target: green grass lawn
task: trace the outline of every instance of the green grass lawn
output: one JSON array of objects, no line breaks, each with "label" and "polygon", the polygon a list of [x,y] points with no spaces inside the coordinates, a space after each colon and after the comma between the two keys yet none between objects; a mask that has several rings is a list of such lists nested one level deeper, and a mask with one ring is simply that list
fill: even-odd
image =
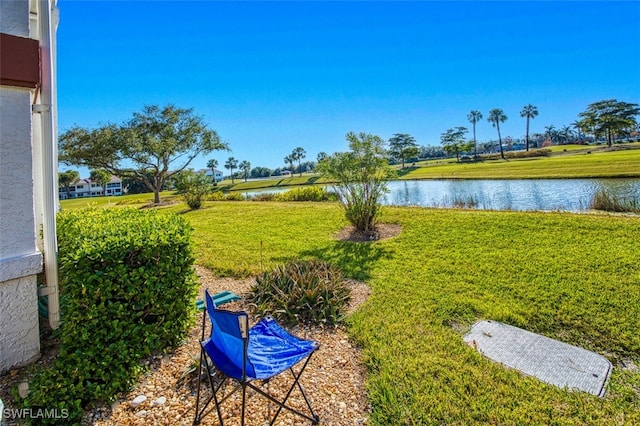
[{"label": "green grass lawn", "polygon": [[489,160],[475,163],[444,160],[440,162],[432,161],[401,172],[401,179],[512,179],[535,178],[586,178],[609,177],[640,177],[640,149],[608,152],[603,151],[573,150],[548,157],[537,157],[518,159],[496,160]]},{"label": "green grass lawn", "polygon": [[[91,197],[70,199],[60,201],[60,205],[62,209],[73,209],[89,207],[104,207],[127,206],[141,206],[147,204],[153,203],[154,199],[153,193],[144,193],[142,194],[135,194],[116,196]],[[161,194],[161,201],[175,200],[179,201],[180,197],[176,195],[174,191],[163,191]]]},{"label": "green grass lawn", "polygon": [[[640,424],[640,371],[624,370],[619,362],[624,359],[640,364],[640,239],[640,217],[559,213],[505,212],[411,208],[385,208],[383,221],[402,224],[402,234],[390,240],[363,244],[334,241],[333,235],[347,224],[335,203],[215,202],[198,211],[187,211],[183,204],[163,210],[180,213],[194,225],[197,262],[223,275],[246,276],[296,258],[318,258],[339,264],[349,276],[366,281],[374,289],[369,301],[348,320],[350,336],[363,348],[363,360],[367,368],[367,387],[373,410],[370,421],[375,425],[404,424],[482,425],[487,424],[577,424]],[[482,319],[497,320],[598,352],[612,361],[615,367],[605,398],[558,389],[504,368],[488,360],[462,341],[462,336],[475,321]]]}]

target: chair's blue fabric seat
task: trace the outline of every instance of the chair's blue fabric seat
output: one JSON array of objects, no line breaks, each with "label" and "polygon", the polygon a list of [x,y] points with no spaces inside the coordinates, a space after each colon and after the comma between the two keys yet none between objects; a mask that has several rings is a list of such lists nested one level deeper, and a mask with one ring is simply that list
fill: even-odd
[{"label": "chair's blue fabric seat", "polygon": [[[271,316],[260,321],[249,330],[249,336],[247,352],[246,375],[247,380],[259,379],[263,380],[274,376],[291,367],[317,349],[319,345],[316,341],[301,339],[292,335],[285,330]],[[237,313],[215,310],[211,314],[213,320],[214,332],[211,337],[202,343],[204,348],[218,369],[228,376],[242,381],[242,372],[243,348],[238,343],[238,337],[234,332],[238,327]]]},{"label": "chair's blue fabric seat", "polygon": [[276,375],[294,365],[302,359],[318,348],[318,342],[302,339],[292,335],[285,330],[272,318],[269,317],[263,319],[250,329],[249,335],[248,358],[254,370],[254,374],[252,378],[261,379],[265,379]]}]

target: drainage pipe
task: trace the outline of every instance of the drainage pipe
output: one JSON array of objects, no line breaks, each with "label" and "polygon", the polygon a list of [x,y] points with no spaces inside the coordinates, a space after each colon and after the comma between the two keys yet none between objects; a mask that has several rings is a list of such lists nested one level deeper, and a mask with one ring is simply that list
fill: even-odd
[{"label": "drainage pipe", "polygon": [[43,171],[42,175],[43,195],[43,228],[44,266],[46,281],[46,287],[42,288],[39,295],[47,295],[49,324],[54,329],[58,328],[60,319],[59,310],[58,277],[58,255],[56,231],[56,217],[58,201],[57,136],[57,104],[55,82],[55,34],[58,18],[56,0],[38,0],[38,14],[41,68],[40,102],[34,106],[34,112],[40,113],[43,151]]}]

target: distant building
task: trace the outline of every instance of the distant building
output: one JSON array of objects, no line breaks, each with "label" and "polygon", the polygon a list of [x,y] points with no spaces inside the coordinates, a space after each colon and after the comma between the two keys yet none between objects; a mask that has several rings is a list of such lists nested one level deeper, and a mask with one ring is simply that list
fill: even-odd
[{"label": "distant building", "polygon": [[67,192],[67,188],[60,186],[59,189],[59,199],[63,200],[65,199],[91,197],[102,196],[114,196],[123,194],[122,180],[112,175],[111,181],[107,184],[105,189],[99,184],[88,179],[80,179],[70,186]]},{"label": "distant building", "polygon": [[[215,169],[213,175],[215,182],[219,182],[223,180],[223,172],[219,170]],[[212,173],[211,169],[209,169],[205,172],[206,176],[212,177]]]}]

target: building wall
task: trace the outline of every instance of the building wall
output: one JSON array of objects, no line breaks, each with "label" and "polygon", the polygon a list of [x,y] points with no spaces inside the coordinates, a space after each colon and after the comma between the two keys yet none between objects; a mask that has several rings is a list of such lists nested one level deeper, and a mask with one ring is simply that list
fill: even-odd
[{"label": "building wall", "polygon": [[[32,134],[32,117],[31,106],[34,92],[30,89],[6,86],[0,86],[0,371],[31,362],[39,356],[39,341],[36,274],[42,271],[42,255],[37,246],[36,216],[34,198],[33,159],[33,147],[40,139]],[[29,37],[29,2],[25,0],[12,1],[0,1],[0,32],[23,37]]]}]

